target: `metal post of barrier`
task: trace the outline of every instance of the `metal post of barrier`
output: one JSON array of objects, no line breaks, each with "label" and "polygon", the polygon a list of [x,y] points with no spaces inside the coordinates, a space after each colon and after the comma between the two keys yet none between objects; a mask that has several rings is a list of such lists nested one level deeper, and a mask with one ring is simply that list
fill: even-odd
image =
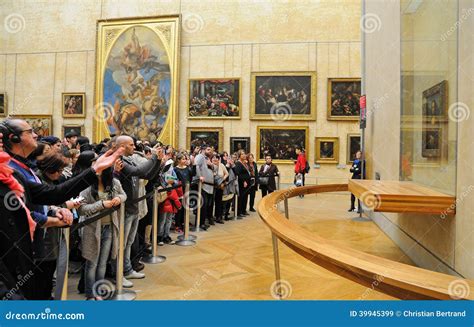
[{"label": "metal post of barrier", "polygon": [[277,190],[280,190],[280,175],[275,176],[277,177],[278,181],[277,186]]},{"label": "metal post of barrier", "polygon": [[281,278],[279,261],[278,240],[277,236],[273,233],[272,234],[272,240],[274,259],[275,272],[276,280],[276,284],[278,288],[278,289],[277,293],[280,299],[282,298],[281,283]]},{"label": "metal post of barrier", "polygon": [[289,218],[289,212],[288,203],[288,199],[286,196],[284,200],[284,206],[285,216],[288,220]]},{"label": "metal post of barrier", "polygon": [[62,291],[60,296],[60,300],[67,300],[68,288],[68,269],[69,261],[68,263],[69,252],[70,230],[69,228],[66,228],[62,229],[62,238],[64,239],[64,243],[66,248],[66,253],[65,251],[66,256],[65,260],[66,262],[64,267],[65,271],[63,283],[62,287]]},{"label": "metal post of barrier", "polygon": [[203,181],[199,180],[198,185],[198,202],[196,206],[197,213],[196,226],[191,230],[197,233],[201,231],[200,229],[201,221],[201,212],[202,194],[202,182]]},{"label": "metal post of barrier", "polygon": [[181,239],[175,243],[178,245],[183,246],[189,246],[194,245],[197,243],[190,237],[194,237],[195,240],[196,238],[197,237],[193,235],[189,235],[189,230],[190,210],[189,191],[190,187],[189,183],[186,183],[183,204],[183,210],[185,210],[185,222],[184,235],[180,235],[177,239]]},{"label": "metal post of barrier", "polygon": [[155,264],[162,263],[167,260],[165,256],[157,255],[158,239],[158,203],[157,199],[158,193],[158,188],[155,188],[153,197],[152,218],[152,254],[142,258],[142,262],[149,264]]},{"label": "metal post of barrier", "polygon": [[125,205],[122,203],[120,207],[119,214],[119,245],[117,257],[116,272],[116,288],[114,296],[113,295],[112,300],[123,300],[128,301],[136,299],[136,292],[132,290],[124,290],[123,287],[124,249],[124,231],[125,209]]},{"label": "metal post of barrier", "polygon": [[[234,215],[234,220],[241,219],[242,219],[242,217],[238,217],[239,207],[239,194],[236,193],[234,197],[235,198]],[[240,190],[239,188],[239,192],[240,194]]]}]

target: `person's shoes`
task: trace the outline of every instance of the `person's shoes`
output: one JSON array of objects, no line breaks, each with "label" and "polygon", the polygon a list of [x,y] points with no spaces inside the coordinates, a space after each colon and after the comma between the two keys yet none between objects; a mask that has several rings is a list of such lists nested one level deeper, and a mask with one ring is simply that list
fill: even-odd
[{"label": "person's shoes", "polygon": [[[133,287],[134,283],[130,281],[124,277],[122,279],[122,286],[125,288],[129,288]],[[114,282],[115,284],[115,280],[114,278]]]},{"label": "person's shoes", "polygon": [[163,246],[165,244],[163,240],[162,240],[158,242],[158,246]]},{"label": "person's shoes", "polygon": [[224,224],[224,222],[221,218],[220,220],[215,221],[220,224]]},{"label": "person's shoes", "polygon": [[256,211],[254,208],[250,208],[249,211],[253,212],[257,212]]},{"label": "person's shoes", "polygon": [[173,244],[176,242],[174,241],[173,241],[171,237],[168,236],[164,238],[164,243],[167,244]]},{"label": "person's shoes", "polygon": [[244,216],[248,216],[251,215],[247,212],[244,212],[243,214]]},{"label": "person's shoes", "polygon": [[213,222],[212,220],[209,224],[209,225],[214,226],[215,224],[214,220]]},{"label": "person's shoes", "polygon": [[205,231],[209,228],[208,227],[204,225],[201,225],[200,228],[201,229]]},{"label": "person's shoes", "polygon": [[355,208],[351,208],[347,211],[350,212],[356,211],[355,210]]},{"label": "person's shoes", "polygon": [[147,248],[143,250],[143,253],[147,255],[151,255],[152,253],[152,249],[148,248]]},{"label": "person's shoes", "polygon": [[145,274],[144,273],[140,273],[133,270],[132,271],[132,272],[127,275],[123,276],[127,279],[141,279],[145,278]]},{"label": "person's shoes", "polygon": [[137,263],[132,266],[134,271],[138,272],[142,271],[145,267],[146,266],[142,263],[139,262]]}]

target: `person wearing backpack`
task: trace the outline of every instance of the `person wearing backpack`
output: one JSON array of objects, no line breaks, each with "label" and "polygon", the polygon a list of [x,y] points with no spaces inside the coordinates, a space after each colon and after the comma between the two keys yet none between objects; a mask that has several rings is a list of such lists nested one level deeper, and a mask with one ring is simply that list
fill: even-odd
[{"label": "person wearing backpack", "polygon": [[[305,153],[302,148],[301,146],[295,146],[295,151],[297,155],[297,159],[295,163],[295,169],[294,167],[295,175],[295,180],[294,182],[296,186],[304,186],[305,184],[305,174],[309,172],[309,166],[306,159]],[[302,194],[300,197],[304,197]]]}]

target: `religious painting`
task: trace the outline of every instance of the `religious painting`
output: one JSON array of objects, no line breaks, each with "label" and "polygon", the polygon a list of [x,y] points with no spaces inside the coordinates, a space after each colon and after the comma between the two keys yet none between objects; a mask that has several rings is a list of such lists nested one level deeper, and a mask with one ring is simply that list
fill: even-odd
[{"label": "religious painting", "polygon": [[53,134],[52,123],[52,115],[16,115],[11,117],[12,118],[25,120],[31,126],[33,130],[38,136],[38,141],[43,137],[49,136]]},{"label": "religious painting", "polygon": [[232,118],[237,119],[241,118],[240,111],[240,79],[233,78],[227,79],[191,79],[189,82],[189,93],[188,118],[192,119],[196,118],[201,119],[213,118],[222,119]]},{"label": "religious painting", "polygon": [[265,155],[270,155],[275,163],[293,164],[297,157],[295,150],[298,145],[306,151],[306,159],[309,156],[308,151],[309,147],[308,140],[309,131],[308,127],[303,126],[299,127],[291,126],[286,127],[276,126],[257,126],[257,162],[264,162]]},{"label": "religious painting", "polygon": [[433,86],[426,90],[422,94],[422,110],[423,122],[425,122],[432,126],[437,124],[439,122],[446,122],[448,117],[448,82],[445,80]]},{"label": "religious painting", "polygon": [[62,138],[64,139],[67,134],[73,132],[74,132],[79,136],[84,136],[84,125],[63,125],[62,128]]},{"label": "religious painting", "polygon": [[339,163],[339,137],[316,137],[316,146],[315,163]]},{"label": "religious painting", "polygon": [[104,125],[109,135],[117,135],[126,134],[135,137],[140,140],[152,142],[157,141],[167,144],[177,145],[177,130],[176,126],[178,98],[179,30],[180,32],[179,15],[153,18],[105,20],[98,22],[97,53],[97,75],[96,100],[94,126],[94,140],[97,141],[106,136],[104,131]]},{"label": "religious painting", "polygon": [[85,93],[62,93],[62,100],[63,106],[62,113],[63,117],[68,118],[82,118],[86,116],[85,111]]},{"label": "religious painting", "polygon": [[347,162],[348,164],[352,164],[358,151],[361,151],[361,141],[360,134],[348,134],[347,137]]},{"label": "religious painting", "polygon": [[230,140],[230,154],[236,153],[240,150],[245,150],[246,153],[250,153],[250,137],[231,137]]},{"label": "religious painting", "polygon": [[423,128],[422,133],[422,158],[437,158],[441,157],[443,142],[442,127],[436,128]]},{"label": "religious painting", "polygon": [[269,72],[260,72],[251,74],[251,80],[250,119],[257,120],[272,120],[276,121],[297,120],[316,120],[316,74],[309,72],[289,72],[281,73]]},{"label": "religious painting", "polygon": [[6,93],[2,92],[0,94],[0,117],[6,117],[7,115],[7,97]]},{"label": "religious painting", "polygon": [[359,102],[361,94],[361,80],[358,78],[328,78],[328,99],[327,120],[351,120],[355,121],[359,119],[360,115],[360,104]]},{"label": "religious painting", "polygon": [[187,128],[187,149],[189,149],[206,145],[212,146],[217,153],[223,151],[223,128]]}]

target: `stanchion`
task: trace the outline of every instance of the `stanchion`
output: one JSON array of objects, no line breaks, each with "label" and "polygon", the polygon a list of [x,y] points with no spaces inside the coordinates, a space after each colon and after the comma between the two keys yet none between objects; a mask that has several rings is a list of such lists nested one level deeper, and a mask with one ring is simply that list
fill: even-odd
[{"label": "stanchion", "polygon": [[110,299],[115,300],[129,301],[136,299],[136,292],[132,290],[123,290],[123,277],[124,255],[124,229],[125,209],[125,205],[122,203],[120,207],[119,215],[119,245],[117,258],[116,271],[116,288],[114,296]]},{"label": "stanchion", "polygon": [[197,213],[196,226],[191,230],[194,232],[200,232],[201,216],[201,211],[202,193],[202,182],[203,181],[199,180],[198,187],[198,202],[196,206]]},{"label": "stanchion", "polygon": [[152,229],[152,254],[142,258],[142,262],[149,264],[155,264],[162,263],[167,260],[165,256],[157,255],[158,239],[158,203],[157,199],[158,193],[158,188],[155,188],[153,196]]},{"label": "stanchion", "polygon": [[278,181],[277,186],[277,190],[280,190],[280,175],[275,176],[277,177]]},{"label": "stanchion", "polygon": [[[239,195],[237,191],[234,196],[234,216],[233,220],[241,219],[243,219],[238,217],[239,205],[239,199],[238,201]],[[240,193],[240,190],[239,191]]]},{"label": "stanchion", "polygon": [[69,251],[69,242],[70,228],[61,229],[61,236],[60,245],[61,245],[59,253],[57,272],[57,288],[55,292],[55,300],[67,300],[68,290],[68,269],[69,261],[68,263]]},{"label": "stanchion", "polygon": [[[181,240],[176,242],[177,245],[182,246],[189,246],[194,245],[197,243],[194,241],[197,237],[193,235],[189,235],[189,228],[190,212],[190,208],[189,191],[190,187],[189,183],[186,183],[185,188],[185,192],[183,204],[183,210],[185,210],[185,222],[184,235],[181,235],[177,238]],[[195,238],[193,240],[191,236]]]}]

